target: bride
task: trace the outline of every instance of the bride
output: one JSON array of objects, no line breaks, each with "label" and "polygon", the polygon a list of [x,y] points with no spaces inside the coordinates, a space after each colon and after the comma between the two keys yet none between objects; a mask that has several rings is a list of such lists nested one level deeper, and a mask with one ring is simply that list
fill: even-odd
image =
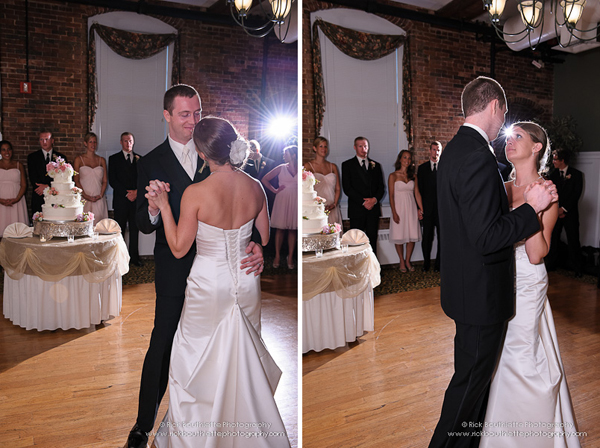
[{"label": "bride", "polygon": [[227,120],[208,116],[197,124],[194,131],[194,141],[200,156],[210,168],[211,174],[205,181],[189,186],[182,195],[180,221],[175,224],[168,201],[169,184],[157,180],[150,183],[146,197],[160,208],[168,244],[175,256],[184,256],[196,239],[197,252],[187,283],[185,303],[173,344],[169,377],[169,407],[154,441],[156,447],[289,447],[287,435],[273,397],[281,373],[260,338],[260,278],[241,271],[240,264],[255,225],[264,246],[269,240],[269,221],[266,197],[260,183],[240,170],[248,154],[248,144]]},{"label": "bride", "polygon": [[[551,309],[547,298],[548,278],[543,260],[549,249],[552,231],[558,217],[558,205],[555,201],[539,215],[541,230],[515,246],[516,270],[516,314],[508,323],[507,333],[498,365],[492,381],[480,447],[489,448],[535,448],[580,447],[577,435],[569,434],[577,431],[575,418],[560,353]],[[523,193],[528,185],[538,181],[545,172],[550,152],[550,145],[545,130],[533,122],[520,122],[513,125],[506,142],[506,156],[513,166],[510,181],[505,184],[510,206],[514,209],[523,204]]]}]

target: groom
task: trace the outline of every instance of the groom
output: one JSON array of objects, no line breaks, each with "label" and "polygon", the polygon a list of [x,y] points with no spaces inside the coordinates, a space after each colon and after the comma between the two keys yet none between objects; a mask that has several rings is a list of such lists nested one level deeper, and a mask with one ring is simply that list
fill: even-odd
[{"label": "groom", "polygon": [[514,313],[514,289],[513,244],[525,238],[539,230],[538,214],[557,199],[555,186],[551,182],[537,183],[527,189],[524,194],[525,204],[510,213],[506,193],[490,143],[497,135],[504,122],[507,106],[504,90],[494,79],[479,76],[464,88],[461,99],[465,122],[456,135],[447,145],[440,159],[437,180],[438,206],[441,236],[441,302],[444,312],[455,321],[454,358],[455,372],[446,391],[440,417],[429,447],[477,447],[483,427],[491,378],[499,355],[507,321]]},{"label": "groom", "polygon": [[[186,255],[180,259],[175,258],[168,246],[158,208],[144,197],[144,193],[152,180],[161,180],[170,184],[169,202],[176,222],[179,218],[181,197],[184,191],[190,184],[202,181],[210,174],[208,169],[199,170],[199,158],[192,138],[194,129],[201,117],[200,97],[194,88],[186,85],[175,85],[165,93],[163,116],[168,124],[169,134],[166,141],[138,161],[138,187],[136,220],[140,231],[146,234],[156,231],[156,240],[154,249],[156,302],[154,326],[142,371],[137,420],[128,437],[126,448],[147,447],[148,434],[153,428],[160,403],[168,384],[171,347],[183,307],[187,279],[195,256],[196,248],[195,243]],[[262,247],[251,242],[245,252],[252,255],[242,261],[242,269],[250,268],[247,273],[254,272],[258,276],[263,268]]]}]

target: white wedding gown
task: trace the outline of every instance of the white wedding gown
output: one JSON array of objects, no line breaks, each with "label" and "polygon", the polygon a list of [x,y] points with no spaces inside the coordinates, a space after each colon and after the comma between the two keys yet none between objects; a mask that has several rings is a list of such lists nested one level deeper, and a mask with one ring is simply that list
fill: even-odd
[{"label": "white wedding gown", "polygon": [[158,447],[187,447],[191,448],[210,447],[290,447],[287,435],[273,397],[281,372],[269,354],[260,336],[260,322],[261,304],[259,276],[248,275],[240,269],[240,260],[245,257],[245,250],[252,234],[253,220],[238,229],[225,230],[199,222],[196,240],[197,252],[187,283],[185,303],[172,348],[169,378],[169,409],[157,432],[154,444]]},{"label": "white wedding gown", "polygon": [[537,448],[580,447],[578,436],[565,434],[577,432],[576,422],[560,354],[551,308],[547,296],[548,279],[544,263],[536,265],[530,263],[526,253],[524,241],[515,246],[516,270],[516,314],[509,322],[500,360],[492,381],[483,431],[480,448]]}]

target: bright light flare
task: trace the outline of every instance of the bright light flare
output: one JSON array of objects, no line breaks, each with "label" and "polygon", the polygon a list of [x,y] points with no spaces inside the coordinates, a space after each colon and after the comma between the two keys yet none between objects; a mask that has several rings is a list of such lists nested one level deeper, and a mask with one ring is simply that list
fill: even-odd
[{"label": "bright light flare", "polygon": [[295,120],[289,117],[284,116],[280,116],[272,119],[269,125],[267,130],[269,135],[274,138],[283,139],[287,138],[294,130],[295,126]]}]

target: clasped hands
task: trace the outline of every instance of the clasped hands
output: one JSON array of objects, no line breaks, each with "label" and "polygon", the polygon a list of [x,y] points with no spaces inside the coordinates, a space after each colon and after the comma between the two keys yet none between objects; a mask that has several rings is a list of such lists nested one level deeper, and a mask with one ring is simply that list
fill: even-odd
[{"label": "clasped hands", "polygon": [[371,198],[363,198],[364,202],[363,201],[363,206],[368,210],[372,210],[375,205],[376,205],[377,201],[377,199],[373,197]]},{"label": "clasped hands", "polygon": [[525,202],[532,206],[536,213],[539,213],[545,210],[551,204],[558,201],[558,195],[556,185],[551,181],[541,179],[527,186],[524,193]]},{"label": "clasped hands", "polygon": [[158,180],[151,180],[148,186],[145,188],[147,192],[144,197],[148,200],[149,206],[148,206],[150,211],[155,210],[162,209],[169,205],[168,198],[168,193],[170,190],[170,183]]}]

